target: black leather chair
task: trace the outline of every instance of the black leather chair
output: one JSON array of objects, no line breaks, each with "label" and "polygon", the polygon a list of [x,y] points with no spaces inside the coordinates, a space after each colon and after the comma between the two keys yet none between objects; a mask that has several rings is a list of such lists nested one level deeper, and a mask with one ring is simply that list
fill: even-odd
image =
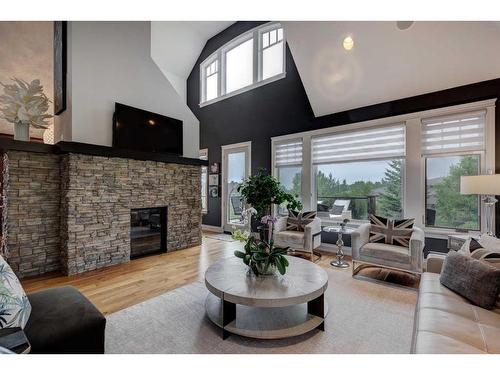
[{"label": "black leather chair", "polygon": [[24,329],[26,335],[31,345],[31,353],[58,354],[97,354],[104,353],[105,333],[106,320],[102,313],[84,296],[76,288],[69,286],[64,286],[33,293],[28,295],[32,308],[30,317]]}]

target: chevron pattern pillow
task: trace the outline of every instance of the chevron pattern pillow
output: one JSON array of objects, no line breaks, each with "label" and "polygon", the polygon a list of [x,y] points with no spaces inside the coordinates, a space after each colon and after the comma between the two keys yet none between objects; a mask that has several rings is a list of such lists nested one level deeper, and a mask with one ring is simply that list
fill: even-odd
[{"label": "chevron pattern pillow", "polygon": [[408,248],[413,229],[414,219],[410,219],[394,220],[370,214],[369,217],[371,225],[369,241],[373,243],[382,243],[400,246]]},{"label": "chevron pattern pillow", "polygon": [[286,231],[304,231],[304,227],[312,222],[316,217],[316,211],[311,211],[301,212],[289,210],[289,215],[287,219],[287,224]]},{"label": "chevron pattern pillow", "polygon": [[29,318],[31,311],[31,306],[18,278],[4,259],[0,255],[0,329],[5,328],[10,328],[19,327],[24,328]]}]

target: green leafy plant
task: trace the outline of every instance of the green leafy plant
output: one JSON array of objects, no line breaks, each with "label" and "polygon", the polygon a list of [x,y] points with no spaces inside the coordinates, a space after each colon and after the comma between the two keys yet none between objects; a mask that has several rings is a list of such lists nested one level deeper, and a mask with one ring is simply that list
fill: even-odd
[{"label": "green leafy plant", "polygon": [[244,247],[244,251],[235,251],[234,254],[237,257],[242,259],[244,263],[249,266],[255,275],[267,274],[271,267],[277,268],[280,274],[284,275],[289,264],[289,263],[285,256],[287,252],[288,248],[283,248],[275,246],[272,240],[268,243],[257,239],[253,236],[249,236]]},{"label": "green leafy plant", "polygon": [[292,210],[302,210],[302,203],[298,199],[297,195],[293,195],[287,192],[275,178],[267,173],[265,169],[260,169],[257,174],[251,176],[240,185],[237,190],[245,200],[247,204],[251,205],[257,212],[255,215],[257,220],[259,221],[265,216],[270,214],[272,205],[274,204],[279,205],[286,204],[287,209]]}]

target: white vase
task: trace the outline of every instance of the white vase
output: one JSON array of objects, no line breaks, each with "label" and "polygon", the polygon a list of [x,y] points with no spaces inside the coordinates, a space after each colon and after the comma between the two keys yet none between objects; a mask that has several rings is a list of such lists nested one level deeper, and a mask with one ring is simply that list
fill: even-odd
[{"label": "white vase", "polygon": [[30,125],[29,123],[17,123],[15,124],[14,125],[14,140],[25,141],[29,141],[30,139],[29,131]]}]

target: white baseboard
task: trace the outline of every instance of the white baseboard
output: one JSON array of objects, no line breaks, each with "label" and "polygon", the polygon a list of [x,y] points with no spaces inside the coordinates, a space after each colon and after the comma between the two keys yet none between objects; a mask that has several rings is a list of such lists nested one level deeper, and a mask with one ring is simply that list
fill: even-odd
[{"label": "white baseboard", "polygon": [[202,224],[202,230],[214,232],[219,233],[223,233],[223,231],[222,227],[213,226],[209,225]]}]

